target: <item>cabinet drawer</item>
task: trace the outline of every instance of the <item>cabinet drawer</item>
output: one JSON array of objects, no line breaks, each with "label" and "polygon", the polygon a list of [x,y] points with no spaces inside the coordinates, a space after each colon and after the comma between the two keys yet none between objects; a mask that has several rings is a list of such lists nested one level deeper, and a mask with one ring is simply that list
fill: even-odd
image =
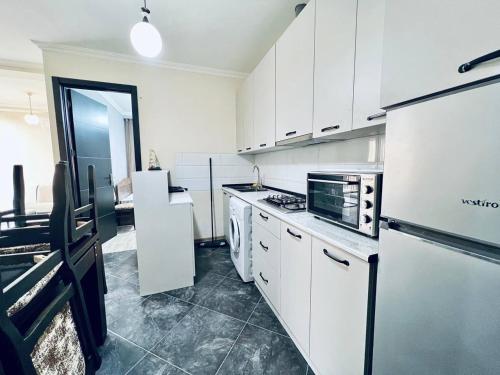
[{"label": "cabinet drawer", "polygon": [[343,374],[350,375],[363,374],[365,361],[365,344],[367,328],[367,316],[369,284],[369,264],[353,256],[342,250],[313,237],[312,247],[311,314],[310,339],[310,347],[311,359],[322,374]]},{"label": "cabinet drawer", "polygon": [[278,272],[277,272],[267,263],[260,257],[255,257],[253,264],[253,273],[254,279],[268,298],[269,300],[278,312],[282,311],[281,310],[280,301],[280,277]]},{"label": "cabinet drawer", "polygon": [[280,240],[273,235],[273,234],[266,230],[260,225],[254,225],[252,233],[252,239],[253,257],[260,258],[279,274],[280,268]]},{"label": "cabinet drawer", "polygon": [[259,209],[253,206],[252,211],[252,226],[255,226],[255,224],[258,224],[278,238],[280,238],[280,220],[271,215],[266,212]]}]

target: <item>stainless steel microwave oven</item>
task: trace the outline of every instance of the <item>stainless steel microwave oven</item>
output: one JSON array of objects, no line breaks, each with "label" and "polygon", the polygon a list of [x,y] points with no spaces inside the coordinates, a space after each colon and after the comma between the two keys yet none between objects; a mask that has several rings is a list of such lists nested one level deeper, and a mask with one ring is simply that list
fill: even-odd
[{"label": "stainless steel microwave oven", "polygon": [[381,199],[382,173],[366,173],[310,172],[307,179],[307,210],[318,218],[359,232],[372,237],[377,237],[378,233]]}]

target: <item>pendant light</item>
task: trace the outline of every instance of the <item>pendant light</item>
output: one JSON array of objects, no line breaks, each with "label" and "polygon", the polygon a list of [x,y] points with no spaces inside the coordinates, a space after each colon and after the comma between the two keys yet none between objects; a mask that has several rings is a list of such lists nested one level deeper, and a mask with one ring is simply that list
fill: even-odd
[{"label": "pendant light", "polygon": [[32,104],[31,99],[32,93],[30,92],[27,93],[29,100],[29,107],[30,113],[25,115],[24,118],[25,122],[30,125],[37,125],[39,122],[39,117],[35,114],[33,114],[32,109]]},{"label": "pendant light", "polygon": [[150,11],[146,5],[146,0],[144,0],[144,7],[141,7],[143,14],[142,20],[133,26],[130,32],[130,39],[133,46],[140,55],[151,58],[158,56],[162,49],[162,39],[159,32],[149,21]]}]

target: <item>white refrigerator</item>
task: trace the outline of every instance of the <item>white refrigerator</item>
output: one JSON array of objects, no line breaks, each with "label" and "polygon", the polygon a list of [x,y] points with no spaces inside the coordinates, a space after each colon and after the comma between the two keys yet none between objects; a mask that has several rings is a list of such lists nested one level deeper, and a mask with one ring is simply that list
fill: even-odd
[{"label": "white refrigerator", "polygon": [[373,375],[412,374],[466,375],[479,374],[500,374],[500,84],[498,80],[453,92],[408,106],[388,111],[387,118],[382,217],[386,220],[380,231],[380,242],[374,332]]}]

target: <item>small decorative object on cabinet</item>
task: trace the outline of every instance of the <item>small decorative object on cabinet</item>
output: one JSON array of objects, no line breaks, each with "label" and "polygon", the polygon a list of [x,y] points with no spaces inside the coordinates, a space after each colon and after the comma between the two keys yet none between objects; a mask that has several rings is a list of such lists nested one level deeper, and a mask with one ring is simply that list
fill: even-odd
[{"label": "small decorative object on cabinet", "polygon": [[149,154],[149,166],[148,170],[161,170],[160,164],[157,156],[154,150],[150,149]]}]

